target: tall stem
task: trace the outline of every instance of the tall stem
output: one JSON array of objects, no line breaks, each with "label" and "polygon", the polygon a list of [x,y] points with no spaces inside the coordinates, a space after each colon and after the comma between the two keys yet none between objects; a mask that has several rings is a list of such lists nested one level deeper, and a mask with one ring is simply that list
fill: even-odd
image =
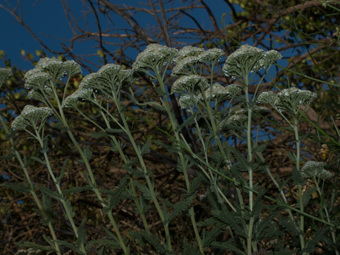
[{"label": "tall stem", "polygon": [[[294,122],[293,126],[294,130],[296,145],[296,171],[300,172],[300,140],[298,130],[298,124],[299,122],[297,117],[294,117]],[[299,235],[301,250],[303,250],[305,246],[304,235],[304,215],[302,214],[300,214],[300,223],[299,221],[300,233]],[[304,213],[303,197],[302,186],[299,182],[298,184],[299,202],[299,206],[300,212]],[[303,255],[307,254],[308,253],[303,253]]]},{"label": "tall stem", "polygon": [[[51,222],[48,218],[39,199],[36,193],[34,188],[33,183],[30,177],[27,169],[20,154],[15,148],[13,139],[12,136],[9,140],[11,145],[14,150],[15,156],[17,159],[20,165],[23,170],[26,181],[28,183],[31,195],[32,195],[33,199],[42,215],[47,220],[47,224],[54,242],[54,247],[56,251],[57,254],[60,255],[62,254],[59,245],[55,242],[57,239],[56,234]],[[2,117],[3,116],[0,116],[0,120],[5,132],[5,133],[9,133],[9,129],[8,129],[7,125]]]},{"label": "tall stem", "polygon": [[[87,158],[84,152],[75,138],[71,130],[65,117],[63,109],[59,99],[56,93],[55,94],[55,98],[58,106],[59,114],[59,118],[62,124],[66,129],[69,137],[73,144],[76,148],[80,155],[84,163],[91,183],[90,184],[92,189],[100,203],[103,208],[107,208],[108,206],[106,202],[104,200],[100,192],[96,183],[94,175],[88,159]],[[112,214],[112,210],[107,210],[107,215],[115,231],[121,247],[124,253],[125,254],[129,253],[122,237],[117,223],[114,218]]]},{"label": "tall stem", "polygon": [[[43,153],[46,165],[47,168],[50,176],[51,176],[52,180],[56,187],[58,195],[60,196],[60,200],[62,204],[66,214],[67,218],[69,221],[71,225],[73,231],[77,239],[79,238],[79,234],[78,229],[73,219],[73,213],[71,207],[68,205],[65,197],[60,186],[60,184],[55,175],[51,167],[49,159],[46,151],[44,148],[44,144],[43,139],[40,135],[36,129],[33,130],[35,130],[36,138],[37,138],[40,145],[41,149],[43,149]],[[83,243],[80,243],[80,249],[83,254],[87,254]]]},{"label": "tall stem", "polygon": [[[180,141],[180,137],[179,133],[176,129],[178,126],[178,124],[171,107],[167,98],[167,94],[164,83],[163,78],[161,75],[159,70],[156,70],[156,75],[157,79],[160,84],[162,92],[163,92],[164,98],[163,102],[170,120],[171,125],[173,129],[175,135],[176,141]],[[202,241],[198,230],[196,221],[194,208],[191,206],[189,209],[189,213],[196,239],[199,249],[202,254],[204,253]],[[188,173],[183,153],[179,150],[178,154],[181,166],[182,166],[183,173],[187,191],[190,191],[190,182]]]},{"label": "tall stem", "polygon": [[[252,235],[254,222],[253,207],[253,169],[251,165],[253,159],[252,154],[252,131],[251,127],[252,121],[252,108],[250,104],[250,102],[248,90],[249,81],[248,80],[248,75],[247,73],[244,77],[244,83],[243,85],[245,94],[246,104],[248,114],[247,129],[247,153],[248,167],[249,189],[248,194],[249,198],[249,202],[250,218],[248,226],[247,241],[247,254],[250,255],[252,254]],[[256,252],[256,245],[254,245],[255,250]]]}]

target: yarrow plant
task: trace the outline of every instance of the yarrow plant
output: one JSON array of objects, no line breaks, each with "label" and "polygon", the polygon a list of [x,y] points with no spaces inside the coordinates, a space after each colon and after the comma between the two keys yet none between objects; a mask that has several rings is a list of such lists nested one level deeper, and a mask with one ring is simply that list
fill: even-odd
[{"label": "yarrow plant", "polygon": [[[266,91],[260,86],[270,67],[282,57],[276,50],[265,51],[245,44],[227,56],[223,50],[215,48],[207,50],[189,45],[180,50],[157,44],[151,44],[138,55],[130,70],[118,64],[106,64],[96,72],[84,76],[77,88],[72,82],[73,77],[80,79],[81,67],[75,62],[42,57],[35,68],[25,74],[25,87],[28,91],[27,96],[35,105],[26,105],[13,121],[10,130],[2,117],[1,122],[9,136],[15,157],[22,167],[27,187],[49,231],[44,237],[45,244],[25,243],[26,247],[58,254],[73,252],[81,254],[221,254],[227,252],[252,255],[268,252],[306,254],[313,252],[318,243],[331,245],[338,252],[338,228],[331,215],[333,209],[326,201],[324,184],[331,181],[334,174],[327,167],[327,163],[303,159],[304,140],[307,136],[301,136],[300,126],[317,95],[313,92],[293,87]],[[290,142],[291,176],[284,179],[274,173],[271,165],[266,162],[268,142],[258,138],[267,131],[261,127],[268,121],[279,121],[270,114],[275,110],[289,126],[283,132],[293,131],[294,135]],[[44,184],[28,172],[29,162],[19,151],[20,143],[15,144],[15,139],[20,140],[23,131],[36,140],[39,150],[30,157],[46,171],[49,182]],[[54,159],[53,149],[61,138],[64,147],[70,150],[70,158],[61,163]],[[151,163],[154,156],[164,160],[165,172],[160,175]],[[287,185],[295,185],[298,190],[293,200],[285,195]],[[331,231],[325,234],[306,226],[307,221]],[[66,181],[73,178],[71,164],[78,167],[73,187]],[[0,69],[0,82],[4,82],[10,73],[8,69]],[[320,199],[320,207],[311,209],[308,203],[314,199]],[[144,80],[148,81],[147,93],[142,94],[141,85]],[[92,199],[85,208],[80,206],[79,200]],[[216,79],[217,70],[222,70],[225,79]],[[55,210],[62,215],[57,223]],[[155,130],[149,136],[148,129]]]}]

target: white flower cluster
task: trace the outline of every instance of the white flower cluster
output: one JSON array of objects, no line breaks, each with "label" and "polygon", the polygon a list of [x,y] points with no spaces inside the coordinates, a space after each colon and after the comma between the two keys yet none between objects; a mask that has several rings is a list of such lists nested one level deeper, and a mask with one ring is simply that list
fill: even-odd
[{"label": "white flower cluster", "polygon": [[325,180],[331,177],[332,177],[332,173],[327,170],[324,169],[325,164],[324,162],[308,161],[307,161],[301,170],[301,173],[304,178],[311,179],[315,177],[320,178],[323,180]]},{"label": "white flower cluster", "polygon": [[171,62],[178,52],[178,50],[173,48],[169,48],[169,47],[157,44],[149,44],[146,49],[137,56],[136,60],[133,64],[133,69],[137,71],[141,71],[151,69],[153,70],[160,69],[165,65]]},{"label": "white flower cluster", "polygon": [[51,78],[54,83],[58,81],[64,76],[66,75],[66,72],[63,67],[63,62],[57,59],[51,58],[46,58],[48,57],[44,58],[41,58],[37,64],[35,68],[36,69],[40,71],[40,70],[47,73]]},{"label": "white flower cluster", "polygon": [[47,58],[40,59],[35,68],[27,72],[24,77],[25,81],[25,89],[32,89],[28,94],[28,98],[43,101],[45,96],[52,96],[53,92],[53,87],[64,75],[68,75],[68,78],[70,78],[77,74],[81,73],[80,65],[72,60],[67,61],[63,62],[59,60],[55,59]]},{"label": "white flower cluster", "polygon": [[22,130],[26,129],[27,126],[30,126],[34,128],[37,128],[39,124],[43,125],[48,117],[52,114],[52,110],[50,108],[46,107],[37,107],[30,105],[26,105],[20,115],[16,117],[14,121],[12,123],[11,128],[14,130]]},{"label": "white flower cluster", "polygon": [[5,68],[0,68],[0,89],[2,85],[5,80],[11,75],[11,71],[9,69]]},{"label": "white flower cluster", "polygon": [[216,48],[210,49],[205,51],[201,48],[194,47],[190,46],[187,46],[180,50],[177,57],[175,58],[176,66],[173,68],[172,75],[177,76],[183,75],[194,74],[196,69],[194,69],[195,65],[202,64],[216,63],[224,54],[223,50]]},{"label": "white flower cluster", "polygon": [[270,91],[263,92],[259,95],[257,99],[257,103],[267,103],[269,104],[280,112],[286,112],[294,115],[298,114],[299,110],[298,106],[308,106],[317,96],[317,94],[308,90],[303,90],[293,87],[291,88],[285,89],[278,93],[279,94],[274,94],[274,92]]},{"label": "white flower cluster", "polygon": [[209,86],[207,79],[201,76],[197,75],[190,75],[186,76],[183,76],[177,79],[174,83],[171,88],[171,93],[193,93],[197,91],[201,91],[205,89]]},{"label": "white flower cluster", "polygon": [[275,104],[275,102],[277,98],[273,91],[264,91],[266,92],[262,92],[257,98],[257,103],[266,103],[272,106],[276,105]]},{"label": "white flower cluster", "polygon": [[[228,116],[221,121],[220,125],[220,129],[224,130],[227,129],[234,129],[244,124],[248,119],[248,109],[241,104],[238,104],[238,105],[231,107],[229,111]],[[266,114],[270,113],[270,110],[266,107],[258,106],[254,106],[252,110],[254,114],[253,117],[257,114],[265,115]]]},{"label": "white flower cluster", "polygon": [[176,64],[172,71],[172,75],[178,76],[181,75],[185,75],[194,73],[193,71],[196,64],[200,63],[199,58],[200,57],[194,56],[189,56],[185,58],[184,58]]},{"label": "white flower cluster", "polygon": [[199,96],[191,94],[183,94],[185,95],[181,95],[179,99],[179,103],[182,109],[191,108],[198,104],[201,98]]},{"label": "white flower cluster", "polygon": [[133,70],[124,70],[120,65],[114,64],[107,64],[100,68],[97,73],[92,73],[84,77],[80,84],[80,88],[87,89],[91,89],[95,91],[100,91],[107,95],[111,95],[113,93],[119,93],[121,87],[126,84],[133,82]]},{"label": "white flower cluster", "polygon": [[247,45],[243,45],[237,50],[228,57],[223,67],[223,72],[227,77],[231,77],[235,79],[237,78],[241,78],[248,74],[252,72],[256,72],[263,68],[272,64],[282,58],[281,54],[274,50],[266,52],[261,49]]},{"label": "white flower cluster", "polygon": [[299,110],[297,106],[303,105],[304,106],[308,106],[317,96],[317,94],[312,92],[308,90],[303,90],[293,87],[294,88],[289,88],[283,90],[277,94],[277,98],[275,102],[275,106],[279,111],[296,114],[300,111]]},{"label": "white flower cluster", "polygon": [[63,69],[65,70],[66,74],[69,78],[74,76],[78,74],[81,74],[82,72],[80,65],[73,60],[68,60],[64,62],[63,63]]},{"label": "white flower cluster", "polygon": [[220,102],[227,99],[228,98],[234,97],[239,94],[242,89],[241,87],[235,84],[231,84],[225,87],[224,87],[218,83],[214,83],[214,84],[205,90],[204,95],[207,100],[216,100],[219,102]]},{"label": "white flower cluster", "polygon": [[222,56],[226,55],[225,54],[223,50],[217,48],[214,48],[210,49],[201,53],[198,57],[199,57],[199,61],[202,63],[208,63],[212,62],[214,63],[220,60]]},{"label": "white flower cluster", "polygon": [[38,90],[40,89],[44,89],[48,81],[49,81],[52,79],[50,75],[40,69],[34,68],[26,73],[24,77],[25,81],[25,88],[28,89],[34,89]]},{"label": "white flower cluster", "polygon": [[27,96],[30,100],[31,99],[39,101],[44,102],[44,96],[52,98],[53,92],[52,88],[45,85],[43,91],[38,89],[32,89],[28,92]]},{"label": "white flower cluster", "polygon": [[198,47],[190,46],[186,46],[182,48],[178,51],[178,52],[177,56],[174,58],[174,62],[177,63],[188,57],[196,57],[202,53],[203,51],[204,53],[204,49]]},{"label": "white flower cluster", "polygon": [[69,108],[75,107],[78,103],[79,101],[90,100],[93,93],[93,91],[92,89],[88,89],[81,87],[79,87],[74,93],[65,98],[64,103],[63,101],[62,107]]}]

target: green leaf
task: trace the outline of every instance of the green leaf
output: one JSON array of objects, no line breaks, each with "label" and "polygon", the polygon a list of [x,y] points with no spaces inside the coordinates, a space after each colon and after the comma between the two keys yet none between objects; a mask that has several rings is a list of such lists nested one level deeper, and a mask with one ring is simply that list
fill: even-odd
[{"label": "green leaf", "polygon": [[[143,242],[149,243],[155,250],[157,254],[166,254],[166,250],[160,245],[160,239],[159,241],[158,237],[147,231],[144,230],[138,233],[136,232],[131,233],[131,237],[132,236],[137,239],[138,239]],[[161,240],[162,243],[164,241],[162,240]]]},{"label": "green leaf", "polygon": [[[50,246],[41,245],[30,242],[25,242],[21,243],[14,243],[19,247],[23,247],[32,248],[36,250],[47,251],[54,251],[54,248]],[[18,254],[20,254],[19,252]]]},{"label": "green leaf", "polygon": [[240,250],[235,244],[236,243],[231,240],[230,241],[224,242],[218,242],[216,241],[211,243],[211,247],[218,248],[221,250],[230,251],[236,252],[234,253],[236,254],[240,254],[244,255],[245,254],[244,251]]},{"label": "green leaf", "polygon": [[116,240],[109,239],[105,238],[106,239],[93,240],[89,242],[86,246],[86,249],[89,250],[94,246],[98,246],[99,244],[99,247],[107,247],[113,249],[117,249],[121,248],[121,247],[118,241]]},{"label": "green leaf", "polygon": [[73,251],[78,252],[78,254],[82,254],[78,248],[73,244],[63,240],[56,240],[56,243],[62,246],[64,246],[72,250]]},{"label": "green leaf", "polygon": [[[303,206],[307,206],[309,202],[312,197],[313,193],[315,192],[316,188],[308,188],[304,193],[302,198],[303,202]],[[297,208],[299,208],[298,205]]]},{"label": "green leaf", "polygon": [[73,194],[82,192],[92,190],[93,188],[91,186],[87,185],[86,186],[80,187],[73,187],[69,189],[65,190],[63,190],[63,194]]},{"label": "green leaf", "polygon": [[299,234],[299,230],[295,223],[291,222],[292,221],[287,221],[283,216],[279,216],[278,219],[279,219],[278,222],[280,226],[281,226],[289,232],[287,233],[289,233],[293,236],[298,236]]},{"label": "green leaf", "polygon": [[31,187],[26,183],[25,184],[11,183],[5,183],[1,185],[1,187],[8,188],[19,192],[26,193],[30,192],[31,191]]},{"label": "green leaf", "polygon": [[[119,185],[116,190],[107,192],[109,194],[108,199],[108,206],[103,209],[103,213],[107,214],[112,212],[111,211],[111,210],[116,207],[119,202],[120,201],[127,198],[127,194],[123,194],[125,190],[127,185],[126,185],[128,178],[128,176],[124,176],[120,181]],[[105,193],[104,191],[103,193]]]},{"label": "green leaf", "polygon": [[184,201],[180,201],[175,204],[171,205],[173,208],[173,210],[170,216],[169,217],[168,222],[171,222],[172,220],[183,212],[188,211],[189,208],[194,200],[196,196],[197,195],[193,194],[192,195],[187,197]]},{"label": "green leaf", "polygon": [[106,137],[110,135],[109,134],[102,132],[93,132],[95,133],[91,133],[90,136],[97,139],[100,138]]},{"label": "green leaf", "polygon": [[139,190],[143,193],[143,199],[150,200],[152,199],[152,196],[150,191],[145,185],[138,182],[135,182],[135,184]]},{"label": "green leaf", "polygon": [[88,146],[85,146],[84,149],[84,154],[87,160],[90,161],[93,155],[92,151],[91,150]]},{"label": "green leaf", "polygon": [[51,198],[44,193],[42,193],[42,206],[44,213],[44,217],[43,221],[46,225],[55,221],[56,217],[54,207]]},{"label": "green leaf", "polygon": [[297,171],[296,167],[293,167],[292,171],[292,175],[294,183],[297,185],[301,185],[305,184],[306,181],[305,180],[302,176],[301,173],[301,171]]},{"label": "green leaf", "polygon": [[213,227],[210,231],[205,233],[203,240],[205,248],[206,247],[211,247],[212,242],[216,241],[217,237],[222,231],[220,227],[220,226],[216,227]]},{"label": "green leaf", "polygon": [[58,184],[60,185],[62,179],[65,173],[66,168],[68,161],[68,159],[65,159],[65,160],[62,167],[59,177],[56,178]]},{"label": "green leaf", "polygon": [[196,248],[190,245],[186,239],[184,239],[183,246],[183,253],[181,254],[186,255],[201,255],[201,252]]},{"label": "green leaf", "polygon": [[189,126],[194,123],[195,118],[197,118],[198,112],[199,111],[195,112],[191,115],[180,125],[176,128],[177,133],[178,132],[184,128],[185,127]]},{"label": "green leaf", "polygon": [[151,139],[152,138],[148,137],[146,142],[143,146],[141,150],[141,154],[144,155],[142,154],[146,154],[150,153]]},{"label": "green leaf", "polygon": [[106,128],[108,129],[106,129],[104,130],[108,133],[106,134],[113,134],[122,133],[125,131],[121,129]]},{"label": "green leaf", "polygon": [[47,165],[46,164],[45,160],[42,160],[37,157],[33,156],[29,158],[31,159],[38,162],[43,165]]},{"label": "green leaf", "polygon": [[60,201],[64,199],[55,191],[53,191],[43,186],[37,185],[37,188],[42,191],[42,192],[50,197]]},{"label": "green leaf", "polygon": [[85,218],[84,218],[81,223],[79,227],[78,228],[78,234],[79,234],[78,238],[76,242],[76,244],[78,247],[85,243],[86,239],[86,223],[87,219]]}]

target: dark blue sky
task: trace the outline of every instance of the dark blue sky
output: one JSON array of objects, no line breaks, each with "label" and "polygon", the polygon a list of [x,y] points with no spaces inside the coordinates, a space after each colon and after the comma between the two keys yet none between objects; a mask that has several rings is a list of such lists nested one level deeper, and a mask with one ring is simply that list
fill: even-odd
[{"label": "dark blue sky", "polygon": [[[64,13],[61,0],[25,0],[21,2],[22,6],[23,20],[42,41],[48,46],[54,50],[61,51],[61,41],[68,45],[67,41],[62,40],[72,38],[72,33]],[[3,35],[0,41],[0,50],[5,51],[7,59],[11,59],[12,64],[26,70],[33,67],[30,61],[24,59],[20,52],[21,49],[34,54],[36,50],[42,49],[41,45],[37,42],[27,30],[12,16],[0,8],[0,28]],[[214,13],[219,23],[223,12],[228,11],[227,6],[223,0],[205,1]],[[83,43],[75,45],[76,54],[96,54],[96,49],[91,45]],[[70,0],[71,8],[79,20],[83,20],[83,6],[82,1],[76,1]],[[200,22],[203,27],[210,22],[205,12],[200,13],[197,10],[193,15],[200,18]],[[122,3],[128,3],[128,5],[138,5],[143,7],[143,3],[148,3],[148,0],[143,1],[139,0],[119,1],[116,0],[111,3],[117,4]],[[149,20],[139,17],[138,22],[155,22],[155,20]],[[9,0],[10,3],[16,6],[17,0]],[[118,28],[120,24],[121,20],[116,20]],[[1,1],[4,6],[6,6],[5,1]],[[95,26],[95,22],[89,26]],[[96,31],[96,27],[93,27],[93,31]],[[53,56],[53,54],[48,53],[49,56]],[[183,1],[178,0],[178,4]],[[0,63],[1,68],[4,63]],[[109,48],[114,51],[116,49]],[[195,26],[193,22],[192,26]]]}]

